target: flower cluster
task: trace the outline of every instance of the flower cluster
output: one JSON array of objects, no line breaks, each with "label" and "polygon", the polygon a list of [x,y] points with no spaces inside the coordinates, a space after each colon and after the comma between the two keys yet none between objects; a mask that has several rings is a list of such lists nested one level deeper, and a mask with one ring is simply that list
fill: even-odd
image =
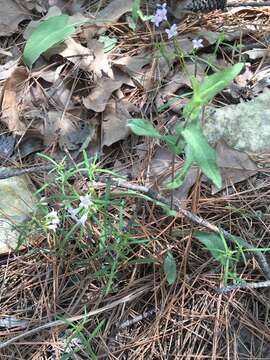
[{"label": "flower cluster", "polygon": [[[155,25],[156,27],[160,27],[159,26],[162,21],[167,21],[167,4],[165,3],[161,4],[163,5],[157,4],[157,9],[155,14],[152,20],[151,20]],[[169,28],[165,29],[166,34],[167,32],[168,38],[169,39],[177,35],[177,28],[176,24],[174,24]]]},{"label": "flower cluster", "polygon": [[[90,195],[86,195],[84,196],[80,196],[80,203],[78,208],[74,208],[72,207],[68,209],[68,211],[73,221],[83,226],[85,226],[88,216],[88,212],[91,205],[93,205],[93,203],[90,197]],[[80,213],[83,213],[79,219],[77,215]]]},{"label": "flower cluster", "polygon": [[[160,27],[159,26],[163,21],[167,21],[167,4],[163,2],[162,6],[161,4],[157,4],[157,7],[156,12],[151,21],[155,24],[156,27]],[[173,24],[170,28],[166,28],[165,31],[167,34],[169,40],[177,35],[177,25]],[[200,48],[203,48],[203,40],[201,39],[193,39],[192,42],[194,51]]]}]

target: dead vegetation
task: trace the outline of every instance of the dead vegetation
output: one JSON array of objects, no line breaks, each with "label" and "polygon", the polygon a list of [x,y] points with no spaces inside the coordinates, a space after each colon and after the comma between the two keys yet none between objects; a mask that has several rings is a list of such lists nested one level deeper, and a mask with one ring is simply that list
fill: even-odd
[{"label": "dead vegetation", "polygon": [[[124,205],[119,201],[112,201],[108,208],[114,233],[106,239],[107,250],[103,253],[98,251],[106,217],[105,211],[99,213],[99,222],[92,227],[88,235],[79,231],[61,246],[66,234],[44,233],[22,227],[25,249],[0,256],[0,290],[1,312],[0,321],[1,359],[213,359],[270,359],[269,302],[269,289],[242,289],[223,294],[216,291],[224,285],[224,274],[221,266],[192,235],[195,230],[203,229],[180,212],[174,217],[165,214],[159,206],[143,199],[127,196],[124,189],[112,188],[113,199],[125,198]],[[1,27],[0,71],[2,104],[0,146],[1,168],[38,166],[30,176],[37,189],[50,182],[43,194],[51,201],[48,206],[61,210],[61,190],[52,174],[38,170],[45,161],[35,154],[40,151],[60,162],[64,155],[73,164],[81,162],[83,149],[91,159],[96,154],[99,169],[112,170],[125,177],[134,185],[144,185],[171,200],[171,196],[165,188],[165,183],[171,176],[171,167],[180,168],[184,162],[181,156],[174,158],[158,141],[132,136],[126,125],[130,117],[148,117],[162,133],[168,133],[181,118],[180,113],[187,101],[178,97],[191,89],[191,84],[181,70],[181,59],[174,54],[175,50],[162,31],[156,31],[150,22],[139,22],[135,32],[128,27],[126,16],[131,11],[132,1],[54,2],[64,13],[67,9],[70,16],[91,16],[98,13],[104,24],[81,26],[74,36],[52,49],[29,72],[20,59],[30,19],[39,20],[49,9],[47,2],[9,1],[0,3],[13,3],[11,28]],[[229,11],[190,16],[178,24],[178,40],[191,73],[196,73],[199,80],[214,69],[221,69],[241,60],[249,63],[230,88],[215,98],[212,106],[220,107],[253,99],[269,90],[268,40],[270,8],[235,8]],[[265,147],[252,154],[252,160],[246,154],[219,142],[217,150],[224,186],[219,192],[193,166],[181,188],[173,193],[183,208],[257,247],[269,248],[269,152]],[[255,282],[266,280],[255,257],[249,257],[246,263],[239,262],[237,272],[242,280]],[[123,247],[116,274],[112,279],[104,269],[118,254],[113,246],[117,238],[119,233],[125,241],[135,241],[127,248]],[[177,261],[177,281],[169,286],[163,272],[163,260],[169,249]],[[78,193],[85,193],[89,183],[82,173],[72,178],[72,184]],[[198,51],[205,62],[193,62],[192,39],[202,38],[204,48]],[[107,184],[95,182],[98,199],[106,198]],[[102,35],[117,41],[106,53],[100,39]],[[145,14],[153,14],[156,5],[147,3],[142,7]],[[215,48],[221,30],[225,39]],[[109,279],[111,283],[110,291],[106,291]],[[7,26],[0,13],[0,21]],[[125,227],[120,226],[123,217]]]}]

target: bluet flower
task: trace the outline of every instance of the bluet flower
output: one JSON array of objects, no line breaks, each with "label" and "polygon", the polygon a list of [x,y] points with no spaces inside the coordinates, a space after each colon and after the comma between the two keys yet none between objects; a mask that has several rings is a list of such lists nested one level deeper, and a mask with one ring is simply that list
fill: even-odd
[{"label": "bluet flower", "polygon": [[167,34],[168,35],[168,39],[170,39],[175,36],[177,35],[177,26],[178,25],[174,24],[168,29],[165,29],[165,31]]},{"label": "bluet flower", "polygon": [[193,48],[193,49],[197,50],[197,49],[205,47],[203,45],[203,39],[194,39],[192,40]]}]

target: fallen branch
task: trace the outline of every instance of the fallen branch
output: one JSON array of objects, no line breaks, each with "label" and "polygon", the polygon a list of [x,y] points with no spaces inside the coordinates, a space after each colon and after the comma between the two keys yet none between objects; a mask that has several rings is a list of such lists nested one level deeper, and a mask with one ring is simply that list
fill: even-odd
[{"label": "fallen branch", "polygon": [[217,288],[216,291],[221,294],[230,292],[237,289],[253,289],[266,287],[270,287],[270,281],[263,281],[265,282],[260,282],[242,283],[236,284],[221,288]]},{"label": "fallen branch", "polygon": [[73,322],[77,321],[94,316],[101,313],[113,308],[121,304],[124,304],[141,296],[148,288],[146,285],[145,287],[130,294],[103,307],[93,310],[86,314],[72,317],[62,320],[58,320],[54,321],[44,324],[32,329],[18,335],[4,342],[0,342],[0,350],[22,339],[30,336],[38,332],[56,327],[65,325],[69,322]]}]

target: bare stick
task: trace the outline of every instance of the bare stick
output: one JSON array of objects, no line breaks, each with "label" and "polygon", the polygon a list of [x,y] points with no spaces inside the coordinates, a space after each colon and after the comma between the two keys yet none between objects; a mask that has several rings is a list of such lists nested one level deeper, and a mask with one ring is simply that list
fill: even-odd
[{"label": "bare stick", "polygon": [[243,283],[232,285],[225,287],[217,289],[215,290],[219,293],[227,293],[234,290],[239,289],[253,289],[266,287],[270,287],[270,281],[265,281],[263,282],[259,282]]},{"label": "bare stick", "polygon": [[4,342],[0,342],[0,350],[22,339],[41,331],[64,325],[67,325],[67,322],[73,322],[88,318],[106,311],[115,307],[121,304],[124,304],[139,297],[147,290],[147,286],[130,294],[103,307],[94,310],[89,312],[89,313],[68,318],[64,320],[58,320],[47,323],[27,331],[16,336]]}]

